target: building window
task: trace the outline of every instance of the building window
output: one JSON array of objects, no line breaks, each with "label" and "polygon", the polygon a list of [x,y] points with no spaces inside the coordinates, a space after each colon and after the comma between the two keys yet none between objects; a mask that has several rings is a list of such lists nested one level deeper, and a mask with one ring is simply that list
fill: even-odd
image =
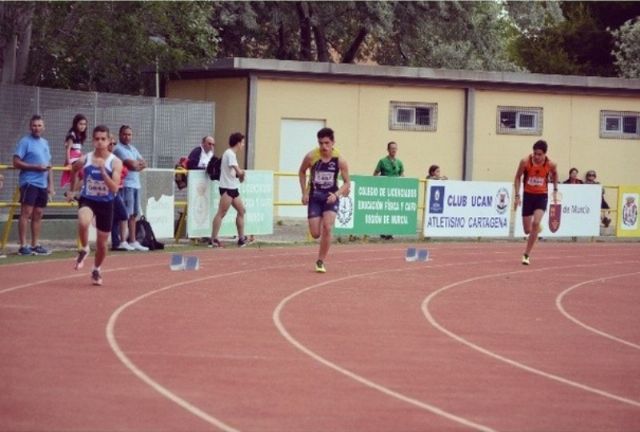
[{"label": "building window", "polygon": [[390,104],[390,110],[389,129],[394,130],[432,131],[436,131],[437,117],[437,104],[433,103],[405,102],[396,102],[392,101]]},{"label": "building window", "polygon": [[603,138],[626,139],[636,139],[640,138],[640,113],[634,112],[606,111],[601,111],[600,128],[600,137]]},{"label": "building window", "polygon": [[497,114],[497,134],[542,135],[542,108],[534,107],[498,107]]}]

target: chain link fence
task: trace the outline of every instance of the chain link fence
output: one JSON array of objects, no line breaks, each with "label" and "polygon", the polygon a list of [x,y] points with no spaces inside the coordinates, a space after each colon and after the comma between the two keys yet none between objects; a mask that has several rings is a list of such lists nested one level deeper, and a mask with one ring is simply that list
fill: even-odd
[{"label": "chain link fence", "polygon": [[[63,166],[65,157],[64,139],[72,124],[73,117],[78,113],[85,114],[89,123],[84,152],[91,151],[91,130],[98,124],[105,124],[117,136],[120,126],[127,125],[133,129],[133,143],[152,168],[173,168],[178,158],[187,154],[194,147],[199,145],[203,136],[214,134],[214,121],[215,107],[213,103],[196,101],[55,89],[15,85],[0,84],[0,164],[11,165],[17,141],[29,131],[29,120],[33,114],[42,114],[45,124],[44,138],[49,142],[54,166]],[[1,170],[5,177],[5,187],[0,192],[0,201],[10,200],[17,183],[17,170]],[[55,187],[59,190],[61,171],[56,171],[54,175]]]}]

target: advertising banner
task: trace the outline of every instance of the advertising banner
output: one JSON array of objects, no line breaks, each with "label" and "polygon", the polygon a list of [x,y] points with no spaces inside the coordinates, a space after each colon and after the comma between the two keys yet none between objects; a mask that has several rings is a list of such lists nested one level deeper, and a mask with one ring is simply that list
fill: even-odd
[{"label": "advertising banner", "polygon": [[621,237],[640,237],[640,224],[638,221],[638,206],[640,202],[640,185],[623,185],[619,187],[618,198],[617,224],[616,229],[616,236]]},{"label": "advertising banner", "polygon": [[505,237],[509,235],[512,200],[512,184],[505,182],[481,182],[430,180],[427,184],[425,195],[426,199],[424,222],[424,235],[430,237]]},{"label": "advertising banner", "polygon": [[145,169],[140,174],[141,186],[140,201],[143,213],[147,220],[151,224],[155,236],[159,239],[165,239],[172,238],[174,234],[174,170],[170,169]]},{"label": "advertising banner", "polygon": [[[547,210],[543,218],[541,236],[548,237],[600,236],[600,209],[602,189],[601,185],[582,185],[558,184],[558,202],[554,206],[551,189],[548,195],[548,201]],[[514,236],[525,236],[522,224],[522,206],[516,210]]]},{"label": "advertising banner", "polygon": [[349,196],[341,198],[334,231],[336,235],[362,234],[415,235],[417,226],[417,209],[419,181],[415,178],[372,176],[351,176],[351,191]]},{"label": "advertising banner", "polygon": [[[245,235],[264,235],[273,233],[273,171],[246,171],[246,179],[240,186],[239,191],[246,208],[245,221]],[[201,170],[191,170],[188,175],[188,182],[187,237],[211,237],[212,221],[217,211],[220,197],[219,192],[219,181],[211,181],[206,173]],[[237,235],[237,230],[235,225],[236,213],[235,209],[231,207],[223,220],[219,235],[224,237]]]}]

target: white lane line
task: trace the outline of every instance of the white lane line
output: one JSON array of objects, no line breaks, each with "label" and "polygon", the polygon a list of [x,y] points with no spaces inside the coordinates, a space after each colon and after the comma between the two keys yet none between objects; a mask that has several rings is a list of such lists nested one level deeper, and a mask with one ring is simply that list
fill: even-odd
[{"label": "white lane line", "polygon": [[[489,427],[456,415],[434,405],[412,398],[368,379],[342,367],[321,356],[305,346],[291,335],[282,322],[281,317],[283,311],[288,302],[300,295],[312,290],[335,283],[351,279],[379,274],[388,274],[389,272],[415,270],[429,268],[451,266],[449,265],[414,268],[388,269],[351,275],[344,277],[333,279],[306,287],[295,292],[284,298],[277,306],[274,310],[272,317],[276,327],[282,336],[293,346],[316,361],[342,374],[351,379],[391,397],[407,403],[473,429],[486,432],[495,430]],[[464,265],[474,264],[468,262]]]},{"label": "white lane line", "polygon": [[613,276],[596,278],[573,285],[562,292],[556,297],[556,306],[565,317],[579,326],[589,331],[604,337],[623,344],[636,349],[640,349],[640,345],[631,342],[617,337],[588,325],[574,317],[565,310],[562,303],[567,294],[580,287],[591,283],[624,277],[640,274],[640,272],[633,272],[629,273],[621,274]]},{"label": "white lane line", "polygon": [[568,266],[548,267],[533,269],[529,268],[523,270],[499,273],[474,277],[466,279],[444,286],[433,292],[422,302],[422,311],[429,323],[437,329],[451,338],[469,347],[474,350],[515,367],[557,382],[614,400],[640,408],[640,402],[632,399],[627,398],[550,373],[535,368],[498,354],[473,343],[446,328],[438,323],[434,316],[430,313],[429,306],[430,302],[437,296],[446,290],[475,281],[516,274],[554,270],[568,269],[582,267],[591,267],[599,265],[624,264],[638,264],[638,261],[620,261],[598,264],[583,264]]},{"label": "white lane line", "polygon": [[217,278],[226,277],[252,271],[250,270],[246,270],[214,275],[176,283],[141,295],[123,304],[113,312],[108,321],[106,328],[106,337],[111,348],[118,358],[124,365],[128,369],[137,377],[161,395],[184,409],[191,414],[216,427],[226,432],[237,432],[238,430],[224,422],[202,410],[174,393],[154,380],[141,369],[136,366],[123,351],[118,344],[115,334],[115,326],[118,318],[128,307],[146,298],[158,293],[180,286],[209,280]]},{"label": "white lane line", "polygon": [[[234,432],[238,430],[178,396],[149,376],[130,359],[119,346],[115,333],[115,329],[116,323],[119,317],[126,309],[142,300],[146,299],[154,295],[177,287],[210,280],[217,278],[221,278],[253,272],[257,272],[296,267],[307,266],[307,264],[289,264],[259,268],[245,269],[226,273],[222,273],[175,283],[143,294],[123,304],[113,312],[108,321],[105,331],[106,337],[110,347],[124,366],[128,369],[137,377],[164,397],[206,422],[226,432]],[[366,261],[381,260],[389,261],[387,257],[368,259]],[[362,260],[350,260],[353,262],[362,262]],[[349,260],[343,260],[342,263],[351,261]]]}]

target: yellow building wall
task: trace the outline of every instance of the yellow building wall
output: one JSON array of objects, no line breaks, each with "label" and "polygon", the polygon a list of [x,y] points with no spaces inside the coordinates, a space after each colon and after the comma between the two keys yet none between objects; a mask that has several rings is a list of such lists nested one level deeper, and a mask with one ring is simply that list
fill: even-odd
[{"label": "yellow building wall", "polygon": [[[474,128],[475,138],[473,157],[473,180],[513,180],[519,160],[532,152],[532,144],[539,139],[545,139],[549,145],[548,156],[557,163],[560,181],[565,180],[571,167],[578,167],[580,179],[590,168],[597,171],[599,181],[604,184],[639,184],[640,143],[636,140],[610,139],[600,139],[600,110],[627,111],[640,111],[640,104],[637,99],[609,96],[592,96],[506,91],[476,91],[475,120]],[[539,107],[543,108],[543,129],[541,136],[525,135],[496,134],[497,110],[498,106]]]},{"label": "yellow building wall", "polygon": [[[257,86],[256,169],[277,169],[279,162],[280,124],[282,119],[310,119],[325,120],[327,126],[335,130],[336,144],[349,163],[351,174],[371,175],[379,159],[385,156],[387,142],[396,141],[399,147],[398,155],[405,167],[405,176],[425,178],[429,164],[440,164],[443,172],[451,178],[461,178],[462,172],[464,124],[464,92],[459,90],[344,83],[332,83],[309,81],[288,81],[273,79],[260,79]],[[398,131],[389,129],[390,101],[438,103],[437,131]],[[312,145],[317,145],[316,136],[309,136]]]},{"label": "yellow building wall", "polygon": [[[214,121],[215,131],[213,135],[216,141],[215,152],[217,156],[221,155],[228,146],[228,139],[231,133],[240,132],[246,135],[247,115],[247,97],[248,91],[246,78],[220,78],[213,79],[170,81],[166,88],[166,96],[172,98],[208,101],[215,102],[215,117]],[[244,166],[245,157],[244,151],[237,154],[240,165]],[[189,148],[194,147],[200,143],[193,143]]]}]

